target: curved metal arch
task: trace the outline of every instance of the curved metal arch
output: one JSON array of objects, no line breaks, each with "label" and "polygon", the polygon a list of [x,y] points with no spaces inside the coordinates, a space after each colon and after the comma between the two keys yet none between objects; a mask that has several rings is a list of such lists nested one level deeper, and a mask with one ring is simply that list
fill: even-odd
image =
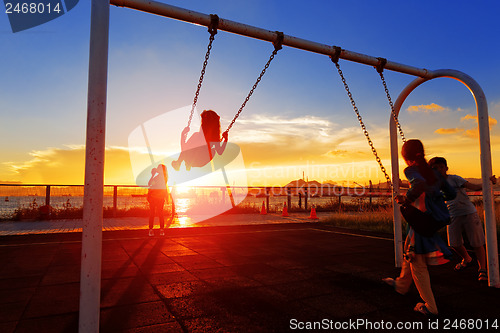
[{"label": "curved metal arch", "polygon": [[[399,114],[401,106],[412,91],[423,83],[435,78],[445,77],[454,79],[461,82],[469,89],[473,96],[476,104],[478,118],[481,168],[485,221],[486,245],[488,263],[488,268],[489,286],[500,287],[499,265],[498,261],[496,224],[494,208],[494,198],[491,183],[489,179],[492,174],[491,152],[489,126],[488,106],[484,92],[477,82],[471,77],[464,73],[456,70],[447,69],[433,70],[430,78],[424,78],[420,77],[414,80],[402,90],[394,105],[394,110],[397,116]],[[398,145],[397,131],[395,122],[391,114],[390,121],[390,132],[392,176],[394,187],[393,195],[399,194],[399,182],[393,180],[399,179]],[[395,247],[396,265],[400,267],[402,259],[402,243],[401,216],[397,205],[393,205]]]}]

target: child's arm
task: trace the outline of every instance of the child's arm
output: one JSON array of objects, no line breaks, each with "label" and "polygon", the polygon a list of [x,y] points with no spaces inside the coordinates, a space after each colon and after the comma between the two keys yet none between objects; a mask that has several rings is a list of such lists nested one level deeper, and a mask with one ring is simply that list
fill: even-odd
[{"label": "child's arm", "polygon": [[[462,186],[470,190],[477,191],[481,191],[482,189],[482,184],[473,184],[467,181],[467,182]],[[491,180],[492,184],[496,184],[496,179],[495,175],[494,175],[490,177],[490,182]]]},{"label": "child's arm", "polygon": [[464,183],[463,187],[470,190],[477,191],[481,191],[482,189],[482,184],[474,184],[467,181],[468,182]]},{"label": "child's arm", "polygon": [[224,139],[222,145],[216,145],[216,150],[219,155],[221,155],[224,151],[226,147],[228,140],[228,132],[224,132],[222,135],[223,139]]}]

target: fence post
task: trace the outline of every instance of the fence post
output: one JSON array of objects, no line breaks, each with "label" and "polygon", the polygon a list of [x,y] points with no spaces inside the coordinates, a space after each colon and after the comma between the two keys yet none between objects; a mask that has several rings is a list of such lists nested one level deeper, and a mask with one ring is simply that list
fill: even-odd
[{"label": "fence post", "polygon": [[117,215],[117,185],[113,186],[113,217],[116,217]]},{"label": "fence post", "polygon": [[270,188],[268,187],[266,187],[266,212],[269,213],[269,206]]},{"label": "fence post", "polygon": [[50,198],[51,186],[49,185],[46,186],[45,204],[48,208],[50,205]]},{"label": "fence post", "polygon": [[306,212],[308,208],[308,188],[306,188],[305,191],[305,195],[304,199],[305,205],[304,205],[305,207]]},{"label": "fence post", "polygon": [[372,207],[372,184],[370,180],[369,189],[369,203],[371,209]]},{"label": "fence post", "polygon": [[287,188],[287,206],[290,211],[291,205],[291,193],[290,188]]},{"label": "fence post", "polygon": [[225,197],[226,193],[225,195],[226,188],[224,187],[222,187],[220,188],[222,197],[221,201],[222,199],[222,204],[225,204]]}]

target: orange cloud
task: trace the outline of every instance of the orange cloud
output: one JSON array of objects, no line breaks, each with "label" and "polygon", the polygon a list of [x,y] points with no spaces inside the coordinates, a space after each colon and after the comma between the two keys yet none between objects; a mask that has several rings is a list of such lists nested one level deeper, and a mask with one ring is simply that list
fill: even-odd
[{"label": "orange cloud", "polygon": [[426,105],[413,105],[408,107],[407,110],[409,112],[422,112],[426,113],[433,112],[442,112],[446,110],[448,110],[449,109],[433,103],[430,104]]},{"label": "orange cloud", "polygon": [[[474,120],[477,124],[478,122],[478,116],[476,115],[467,114],[467,115],[461,118],[462,123],[463,122],[467,120]],[[497,123],[497,120],[489,116],[489,123],[490,129],[493,125],[494,127]]]},{"label": "orange cloud", "polygon": [[348,158],[354,161],[355,160],[366,159],[367,156],[370,156],[367,153],[359,151],[346,150],[338,149],[334,149],[336,150],[331,150],[322,155],[329,158]]},{"label": "orange cloud", "polygon": [[464,129],[460,128],[440,128],[436,130],[435,133],[444,135],[453,134],[459,133],[464,131]]},{"label": "orange cloud", "polygon": [[[73,184],[78,185],[84,183],[85,153],[85,148],[82,144],[81,146],[66,146],[66,148],[48,148],[44,150],[30,152],[32,158],[26,161],[20,162],[11,162],[7,163],[11,175],[8,177],[12,181],[18,181],[27,184]],[[105,184],[133,184],[134,182],[130,164],[129,154],[127,148],[115,147],[107,147],[105,155]]]},{"label": "orange cloud", "polygon": [[[471,138],[478,138],[479,136],[479,130],[476,126],[476,128],[470,129],[465,131],[465,136]],[[478,116],[469,114],[461,118],[461,121],[464,122],[468,120],[473,120],[477,125],[478,121]],[[489,117],[489,125],[490,129],[497,124],[497,120],[491,117]]]},{"label": "orange cloud", "polygon": [[466,136],[470,138],[478,138],[479,136],[479,130],[477,129],[469,129],[471,130],[466,130],[465,132],[465,136]]},{"label": "orange cloud", "polygon": [[345,157],[348,153],[348,151],[346,150],[329,150],[325,155],[325,156],[332,157]]}]

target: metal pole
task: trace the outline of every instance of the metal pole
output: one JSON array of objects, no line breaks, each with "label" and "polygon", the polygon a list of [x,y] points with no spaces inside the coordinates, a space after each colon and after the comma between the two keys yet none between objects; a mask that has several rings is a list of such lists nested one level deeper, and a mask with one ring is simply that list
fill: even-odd
[{"label": "metal pole", "polygon": [[[398,133],[393,116],[391,114],[390,119],[390,135],[391,157],[392,176],[393,184],[393,193],[392,197],[393,203],[394,237],[394,241],[395,261],[396,267],[402,267],[403,253],[402,224],[402,219],[398,204],[395,201],[395,196],[400,194],[399,179],[400,179],[399,172],[399,162],[398,155],[399,151],[398,144]],[[407,97],[415,87],[426,81],[426,79],[421,78],[417,78],[402,91],[398,97],[394,105],[394,111],[398,116],[401,107]],[[416,86],[412,85],[416,83]]]},{"label": "metal pole", "polygon": [[285,189],[287,190],[287,205],[289,211],[291,208],[291,189],[289,188]]},{"label": "metal pole", "polygon": [[117,201],[118,193],[117,188],[119,187],[115,185],[114,187],[113,185],[113,217],[116,217],[117,215]]},{"label": "metal pole", "polygon": [[[411,82],[400,94],[394,106],[396,113],[399,113],[401,106],[408,95],[417,87],[424,82],[431,79],[440,77],[448,77],[459,81],[469,88],[475,100],[477,109],[479,133],[480,155],[483,196],[487,256],[488,260],[488,270],[489,286],[500,288],[500,280],[498,256],[498,249],[495,214],[494,207],[494,198],[492,189],[492,185],[489,179],[492,174],[491,152],[489,128],[489,120],[487,102],[483,91],[477,82],[465,73],[459,71],[448,69],[434,70],[430,79],[418,78]],[[391,142],[393,173],[393,179],[395,179],[394,166],[397,165],[397,141],[396,127],[391,116]],[[393,145],[396,144],[396,155],[394,155]],[[394,181],[395,185],[398,182]]]},{"label": "metal pole", "polygon": [[308,197],[309,193],[308,192],[308,188],[305,189],[304,201],[304,205],[306,212],[308,208]]},{"label": "metal pole", "polygon": [[270,199],[270,188],[268,187],[266,187],[266,212],[269,213]]},{"label": "metal pole", "polygon": [[[129,8],[171,18],[200,25],[208,26],[211,21],[210,15],[189,10],[159,2],[146,0],[110,0],[111,4],[116,6]],[[259,28],[225,19],[219,18],[218,29],[224,31],[258,39],[273,42],[277,40],[277,36],[276,32]],[[284,35],[282,45],[331,56],[335,55],[335,50],[333,46],[314,42],[288,35]],[[429,70],[397,63],[392,61],[388,61],[384,68],[385,69],[421,77],[430,77]],[[346,50],[343,50],[339,58],[372,66],[376,66],[379,62],[378,58]]]},{"label": "metal pole", "polygon": [[[400,205],[395,202],[395,196],[400,195],[399,172],[399,165],[398,154],[399,150],[398,145],[398,133],[393,116],[391,114],[390,121],[390,136],[391,158],[392,178],[393,188],[392,199],[394,228],[393,226],[394,234],[394,241],[395,263],[396,267],[402,267],[403,255],[402,221],[401,214],[399,209]],[[399,96],[394,105],[394,111],[396,115],[398,115],[402,104],[407,95],[401,100],[403,93],[403,91]]]},{"label": "metal pole", "polygon": [[90,39],[88,96],[86,151],[83,217],[82,246],[80,290],[79,332],[99,332],[100,296],[101,262],[104,177],[105,133],[107,82],[108,50],[109,22],[109,0],[92,0],[91,7],[91,24]]},{"label": "metal pole", "polygon": [[48,184],[46,187],[45,204],[47,207],[47,209],[50,205],[51,188],[50,184],[49,186]]}]

